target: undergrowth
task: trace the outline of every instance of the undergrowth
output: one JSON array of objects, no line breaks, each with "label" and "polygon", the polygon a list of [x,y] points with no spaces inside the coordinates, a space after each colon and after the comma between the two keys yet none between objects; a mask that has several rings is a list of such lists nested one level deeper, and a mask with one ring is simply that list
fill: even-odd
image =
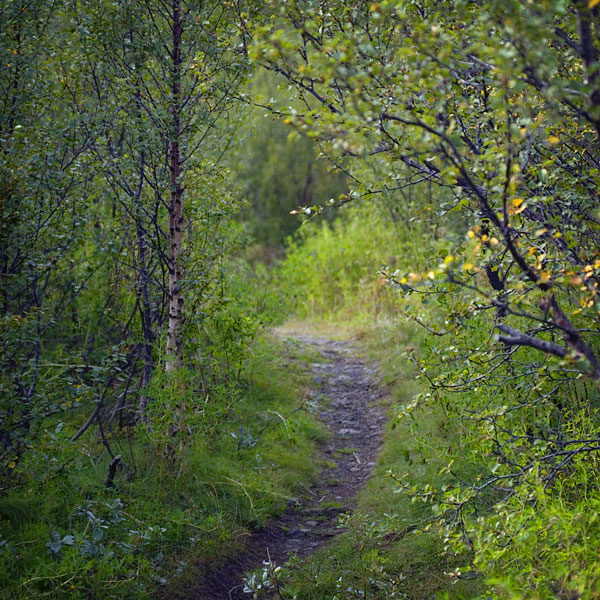
[{"label": "undergrowth", "polygon": [[[104,485],[111,456],[101,450],[101,439],[90,439],[79,453],[64,457],[65,467],[39,487],[33,477],[0,499],[0,597],[8,599],[43,598],[147,598],[152,592],[159,597],[174,598],[183,593],[208,569],[240,549],[247,528],[259,526],[284,508],[286,500],[298,494],[300,483],[308,484],[317,471],[311,458],[317,441],[325,435],[303,400],[303,355],[269,335],[255,339],[242,383],[238,385],[236,398],[224,394],[189,399],[196,411],[209,401],[219,416],[203,432],[189,427],[170,437],[156,431],[164,425],[157,420],[152,427],[129,432],[128,439],[111,440],[122,455],[124,467],[117,471],[112,488]],[[44,435],[58,437],[68,446],[67,438],[76,430],[76,423],[62,423]]]},{"label": "undergrowth", "polygon": [[[598,467],[593,448],[599,432],[596,388],[576,378],[569,380],[563,365],[540,361],[539,355],[527,347],[489,371],[486,358],[503,349],[490,347],[490,311],[474,311],[476,300],[467,289],[455,290],[432,302],[428,294],[410,294],[410,286],[386,286],[379,272],[396,268],[403,281],[426,279],[429,268],[449,255],[448,241],[463,227],[456,222],[451,229],[428,230],[427,222],[396,228],[375,204],[354,207],[332,224],[307,223],[301,242],[293,243],[281,271],[283,281],[289,283],[298,321],[329,335],[348,336],[360,341],[368,359],[378,361],[382,378],[389,387],[390,418],[385,443],[373,476],[360,495],[358,510],[341,523],[343,534],[304,563],[293,562],[279,571],[267,566],[267,577],[277,578],[283,598],[314,599],[324,598],[483,599],[594,599],[600,591],[599,540],[597,533]],[[549,477],[544,461],[553,456],[551,442],[544,442],[544,431],[552,432],[562,418],[568,438],[588,440],[589,450],[567,458]],[[510,382],[513,373],[529,367],[528,384]],[[481,355],[465,352],[465,348],[480,348]]]}]

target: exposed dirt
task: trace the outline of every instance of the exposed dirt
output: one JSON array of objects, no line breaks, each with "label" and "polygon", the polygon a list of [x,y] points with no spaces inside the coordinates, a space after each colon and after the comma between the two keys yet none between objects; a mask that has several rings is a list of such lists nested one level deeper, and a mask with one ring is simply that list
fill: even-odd
[{"label": "exposed dirt", "polygon": [[357,357],[351,343],[298,334],[286,336],[309,350],[316,350],[321,358],[308,366],[312,371],[312,400],[317,409],[319,417],[330,433],[328,441],[321,450],[325,465],[320,473],[318,483],[309,489],[304,497],[288,501],[288,508],[280,517],[249,537],[243,553],[227,562],[201,582],[192,597],[201,600],[213,600],[248,599],[252,596],[243,592],[243,575],[249,571],[260,568],[267,558],[279,565],[283,564],[294,554],[300,557],[307,556],[340,532],[338,525],[338,516],[353,509],[357,492],[369,476],[382,443],[382,434],[385,418],[378,400],[385,395],[382,387],[376,384],[375,371]]}]

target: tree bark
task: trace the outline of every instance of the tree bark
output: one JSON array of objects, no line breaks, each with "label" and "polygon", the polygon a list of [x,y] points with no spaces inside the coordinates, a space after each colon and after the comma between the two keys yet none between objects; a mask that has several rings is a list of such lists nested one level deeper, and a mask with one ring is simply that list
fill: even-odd
[{"label": "tree bark", "polygon": [[180,137],[181,133],[181,40],[182,36],[181,13],[181,0],[172,0],[172,45],[171,56],[172,62],[171,99],[170,165],[169,239],[170,244],[169,255],[169,309],[167,351],[169,358],[166,365],[167,371],[171,371],[181,365],[181,330],[184,318],[184,299],[181,288],[182,270],[180,259],[182,244],[183,207],[182,202]]}]

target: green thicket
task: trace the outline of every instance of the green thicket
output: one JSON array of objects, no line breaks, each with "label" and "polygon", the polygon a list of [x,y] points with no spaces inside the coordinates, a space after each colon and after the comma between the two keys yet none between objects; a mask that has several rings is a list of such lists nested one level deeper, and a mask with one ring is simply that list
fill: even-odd
[{"label": "green thicket", "polygon": [[[494,477],[502,465],[497,445],[509,443],[493,430],[491,416],[498,412],[511,416],[511,407],[520,406],[524,393],[522,387],[502,387],[484,377],[515,377],[515,370],[489,375],[486,365],[473,365],[469,360],[452,360],[461,345],[489,343],[489,324],[484,320],[467,322],[464,333],[445,334],[449,319],[442,303],[387,287],[381,275],[384,260],[396,268],[424,272],[431,263],[447,255],[448,227],[437,228],[415,217],[411,231],[394,232],[380,204],[368,202],[345,210],[332,224],[309,222],[302,229],[302,243],[293,243],[281,269],[282,285],[290,284],[297,316],[330,335],[358,338],[368,358],[378,361],[382,376],[391,389],[391,420],[375,475],[359,498],[359,511],[344,524],[349,531],[302,566],[297,564],[278,575],[290,595],[305,598],[343,597],[404,598],[446,597],[450,598],[527,597],[554,598],[560,589],[576,590],[585,598],[594,598],[597,575],[597,551],[595,462],[589,458],[574,461],[551,485],[544,486],[542,466],[532,466],[531,472],[516,484],[497,486]],[[567,427],[571,436],[596,435],[593,405],[586,411],[577,408]],[[441,388],[438,382],[463,375],[466,368],[477,369],[478,385]],[[540,443],[525,444],[506,426],[518,458],[535,453]],[[519,415],[517,428],[541,427],[532,416]],[[553,402],[568,402],[568,395],[554,391]],[[538,356],[524,353],[518,358],[530,365]],[[535,364],[540,384],[548,375]],[[452,303],[473,301],[454,295]],[[586,384],[573,393],[585,396]]]},{"label": "green thicket", "polygon": [[[260,331],[281,312],[282,297],[267,288],[265,270],[254,273],[242,259],[247,238],[238,216],[244,201],[221,158],[236,143],[235,132],[245,106],[233,103],[249,72],[235,7],[216,2],[102,2],[87,4],[14,0],[0,6],[0,191],[1,197],[0,258],[2,314],[0,324],[0,596],[8,598],[98,598],[147,597],[161,588],[169,598],[237,547],[245,529],[278,512],[314,473],[309,459],[320,430],[302,406],[302,375],[275,359],[285,351]],[[175,297],[182,298],[184,320],[176,320],[170,305]]]},{"label": "green thicket", "polygon": [[[297,370],[290,390],[286,348],[263,329],[292,305],[297,317],[360,333],[396,395],[386,449],[347,534],[301,569],[284,574],[286,595],[304,597],[596,598],[600,592],[598,532],[598,304],[600,221],[598,210],[600,107],[598,44],[600,5],[596,0],[358,2],[212,2],[165,0],[82,3],[11,0],[0,5],[0,522],[0,588],[6,597],[145,597],[154,592],[172,598],[209,565],[237,547],[241,532],[278,512],[300,482],[315,475],[309,459],[322,432],[301,406],[303,374]],[[297,227],[290,211],[311,219],[287,244],[287,256],[274,276],[257,263]]]},{"label": "green thicket", "polygon": [[[447,553],[464,554],[464,567],[451,570],[457,580],[480,577],[489,587],[483,597],[596,597],[599,583],[596,536],[598,421],[598,275],[597,146],[600,130],[598,118],[597,33],[600,26],[597,2],[384,2],[349,6],[343,2],[272,4],[271,19],[255,27],[252,51],[256,61],[282,74],[307,102],[307,109],[288,118],[291,127],[321,142],[324,152],[350,175],[351,191],[332,203],[337,206],[369,200],[386,207],[380,216],[358,211],[348,222],[305,234],[304,244],[293,246],[284,273],[296,279],[298,308],[305,314],[365,315],[367,323],[385,305],[395,327],[415,322],[422,331],[403,351],[425,386],[398,414],[398,427],[424,419],[434,407],[445,415],[444,427],[458,430],[462,443],[446,445],[446,459],[435,481],[397,485],[419,502],[430,505],[434,525],[442,530]],[[411,186],[418,200],[411,207],[400,195]],[[411,224],[399,234],[394,231],[397,216]],[[405,242],[413,226],[412,256]],[[388,206],[398,213],[383,221]],[[376,277],[390,286],[379,292]],[[304,214],[312,217],[316,207],[306,207]]]}]

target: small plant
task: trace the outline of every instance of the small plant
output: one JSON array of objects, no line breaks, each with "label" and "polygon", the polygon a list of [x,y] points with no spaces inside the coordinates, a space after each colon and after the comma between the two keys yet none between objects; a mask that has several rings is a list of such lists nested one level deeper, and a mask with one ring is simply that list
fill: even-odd
[{"label": "small plant", "polygon": [[245,430],[243,426],[240,426],[237,434],[232,432],[231,434],[233,438],[237,439],[238,443],[238,450],[245,448],[253,448],[259,442],[258,438],[253,436],[251,432],[247,430]]},{"label": "small plant", "polygon": [[[72,546],[75,541],[74,537],[71,535],[66,535],[62,538],[59,532],[54,531],[50,541],[45,544],[48,549],[48,553],[54,558],[59,559],[61,556],[61,551],[64,546]],[[2,540],[0,540],[0,547],[2,547]],[[5,545],[7,543],[4,541]]]},{"label": "small plant", "polygon": [[276,565],[269,557],[264,563],[261,571],[254,572],[244,579],[244,585],[243,592],[249,594],[253,594],[253,599],[258,599],[263,592],[267,592],[270,596],[280,600],[284,599],[280,577],[281,567]]}]

